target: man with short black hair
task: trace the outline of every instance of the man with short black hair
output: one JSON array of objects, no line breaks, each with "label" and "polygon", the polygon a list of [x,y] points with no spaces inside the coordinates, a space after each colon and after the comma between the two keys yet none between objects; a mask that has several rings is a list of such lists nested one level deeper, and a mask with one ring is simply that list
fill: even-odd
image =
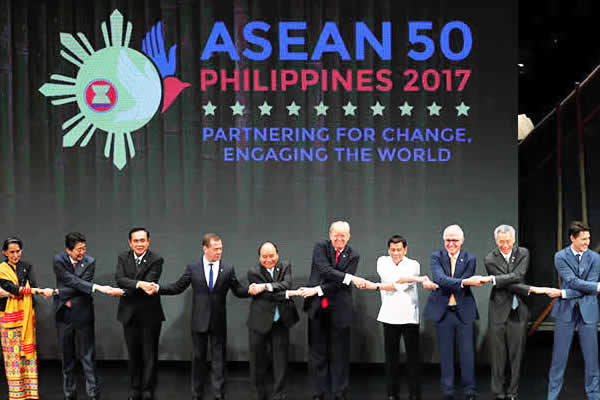
[{"label": "man with short black hair", "polygon": [[399,368],[400,338],[404,337],[406,356],[407,381],[409,390],[409,400],[421,400],[420,368],[419,307],[417,282],[421,284],[425,289],[434,290],[439,287],[425,275],[420,276],[420,265],[418,261],[406,257],[407,249],[407,241],[402,235],[392,235],[388,241],[388,256],[380,256],[377,261],[377,271],[381,279],[380,283],[368,283],[366,288],[380,290],[382,303],[377,319],[383,324],[386,371],[387,400],[398,400],[399,378],[398,374]]},{"label": "man with short black hair", "polygon": [[164,260],[160,255],[149,250],[150,240],[150,232],[145,227],[134,227],[129,231],[128,238],[129,250],[118,255],[115,277],[118,286],[126,291],[126,295],[121,298],[119,304],[117,318],[122,324],[129,357],[128,366],[130,381],[130,400],[153,400],[156,383],[156,373],[158,358],[158,347],[161,328],[164,317],[160,297],[149,295],[146,291],[152,291],[151,283],[158,283],[162,270]]},{"label": "man with short black hair", "polygon": [[591,228],[586,224],[577,220],[571,223],[569,231],[570,245],[556,253],[554,259],[555,267],[561,279],[562,294],[553,307],[552,314],[555,318],[554,341],[551,367],[549,373],[548,400],[557,400],[561,389],[574,331],[577,330],[584,360],[585,390],[588,400],[600,400],[600,374],[598,360],[598,339],[597,326],[599,318],[597,295],[600,290],[600,255],[589,249]]},{"label": "man with short black hair", "polygon": [[72,232],[65,235],[65,252],[58,254],[54,257],[53,264],[59,295],[54,297],[56,322],[58,333],[59,347],[62,353],[63,388],[65,400],[76,400],[76,381],[73,375],[76,358],[75,349],[77,344],[81,357],[81,361],[86,382],[86,392],[90,399],[98,399],[100,392],[100,386],[96,371],[95,356],[94,310],[92,293],[96,291],[115,296],[120,296],[124,293],[120,289],[94,284],[95,262],[94,258],[86,254],[86,239],[84,235],[78,232]]}]

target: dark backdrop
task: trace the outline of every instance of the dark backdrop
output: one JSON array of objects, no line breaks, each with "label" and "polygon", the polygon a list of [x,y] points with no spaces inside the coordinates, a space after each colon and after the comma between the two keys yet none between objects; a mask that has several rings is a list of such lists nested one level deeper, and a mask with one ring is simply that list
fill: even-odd
[{"label": "dark backdrop", "polygon": [[[63,250],[63,236],[68,231],[81,231],[88,236],[88,252],[97,259],[96,282],[113,284],[117,253],[127,248],[127,232],[132,225],[148,226],[152,234],[152,249],[166,258],[161,283],[171,282],[181,275],[186,264],[201,257],[201,235],[213,231],[223,236],[224,259],[233,263],[243,281],[249,267],[256,262],[256,246],[265,239],[277,242],[281,257],[292,261],[296,285],[307,283],[313,242],[326,236],[329,223],[340,218],[351,222],[351,243],[362,255],[358,273],[376,280],[375,259],[386,252],[386,239],[396,232],[408,237],[410,257],[420,260],[423,273],[429,273],[429,253],[442,246],[441,233],[446,224],[459,223],[467,235],[464,247],[478,256],[477,273],[484,273],[482,258],[494,246],[492,231],[499,223],[517,224],[516,92],[517,16],[515,1],[482,4],[475,1],[307,1],[272,2],[236,1],[43,1],[0,1],[0,138],[3,150],[0,159],[0,235],[17,234],[25,240],[24,257],[34,263],[42,286],[53,286],[52,255]],[[166,112],[132,135],[137,155],[120,171],[103,156],[106,133],[98,131],[86,148],[62,148],[62,123],[77,113],[75,104],[55,106],[37,90],[54,73],[75,76],[75,67],[60,57],[59,32],[84,32],[95,49],[104,46],[100,26],[117,7],[134,24],[130,47],[140,49],[143,35],[160,19],[163,23],[167,45],[178,43],[178,78],[191,84]],[[378,33],[381,20],[393,21],[392,61],[382,61],[370,52],[365,61],[340,62],[334,55],[306,65],[310,68],[388,68],[394,71],[392,92],[323,92],[315,89],[268,93],[200,91],[200,68],[299,68],[303,65],[272,61],[234,64],[222,55],[201,63],[200,54],[214,21],[225,21],[231,32],[239,32],[241,22],[261,19],[274,25],[281,20],[307,20],[307,41],[311,49],[324,21],[336,21],[345,38],[355,21],[364,21]],[[465,127],[473,142],[447,144],[453,159],[444,163],[405,162],[341,163],[330,161],[323,163],[224,163],[221,145],[201,142],[202,126],[234,126],[310,126],[409,127]],[[438,50],[432,59],[422,63],[408,61],[407,20],[432,20],[437,38],[442,24],[459,19],[470,25],[474,39],[471,55],[461,63],[447,61]],[[383,337],[376,318],[380,302],[378,293],[354,291],[353,361],[383,361]],[[162,299],[168,317],[160,341],[161,359],[189,359],[191,346],[189,323],[191,296],[189,289],[184,295]],[[403,93],[401,72],[408,68],[424,69],[464,68],[473,72],[464,92]],[[100,295],[95,295],[98,358],[117,359],[127,357],[121,327],[115,318],[117,300]],[[249,301],[230,297],[229,302],[228,358],[235,360],[248,360],[246,319]],[[40,299],[37,304],[39,354],[44,358],[58,357],[51,302]],[[254,108],[265,100],[281,109],[267,123],[254,112],[234,121],[226,111],[237,100]],[[302,315],[301,323],[291,330],[291,360],[306,360],[306,315]],[[485,342],[489,289],[474,289],[480,311],[478,346]],[[432,324],[423,323],[424,361],[438,359]],[[299,120],[289,119],[283,107],[293,99],[303,107]],[[345,119],[340,107],[350,99],[358,107],[356,120]],[[209,100],[221,107],[214,120],[205,117],[201,106]],[[326,118],[316,119],[312,109],[322,100],[331,107]],[[406,100],[414,106],[412,119],[401,118],[397,108]],[[425,111],[433,100],[444,107],[439,118],[430,118]],[[383,117],[373,117],[368,107],[379,101],[387,107]],[[457,117],[454,107],[463,101],[471,107],[468,117]],[[428,293],[420,292],[420,302],[423,307]],[[236,47],[244,48],[236,34]]]}]

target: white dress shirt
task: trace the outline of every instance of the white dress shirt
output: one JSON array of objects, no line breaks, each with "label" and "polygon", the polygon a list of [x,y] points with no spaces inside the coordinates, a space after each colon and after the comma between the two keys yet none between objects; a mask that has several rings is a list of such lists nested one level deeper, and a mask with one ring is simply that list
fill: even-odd
[{"label": "white dress shirt", "polygon": [[214,262],[209,262],[203,255],[203,262],[204,270],[207,286],[211,287],[210,286],[210,268],[209,264],[212,264],[213,274],[213,287],[216,282],[219,271],[220,260],[218,260]]},{"label": "white dress shirt", "polygon": [[397,284],[396,281],[403,277],[415,277],[420,275],[420,264],[416,261],[405,256],[399,264],[394,263],[391,256],[380,256],[377,261],[377,271],[381,279],[381,283],[395,283],[396,290],[392,291],[380,290],[382,303],[377,319],[378,321],[390,324],[419,324],[418,290],[416,282]]}]

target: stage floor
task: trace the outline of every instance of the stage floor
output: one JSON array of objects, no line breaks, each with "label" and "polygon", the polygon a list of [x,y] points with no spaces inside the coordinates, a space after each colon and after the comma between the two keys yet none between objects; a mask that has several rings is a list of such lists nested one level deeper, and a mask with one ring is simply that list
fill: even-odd
[{"label": "stage floor", "polygon": [[[520,400],[546,399],[547,375],[551,357],[551,332],[534,335],[528,342],[521,381]],[[382,364],[353,364],[351,370],[350,400],[387,400],[385,388],[384,369]],[[191,399],[190,382],[190,362],[172,362],[162,361],[159,370],[159,386],[156,392],[157,400]],[[126,362],[122,361],[99,362],[99,374],[103,383],[102,400],[126,400],[128,380]],[[561,397],[565,400],[584,400],[583,362],[576,337],[573,344]],[[40,400],[62,400],[60,362],[47,360],[40,362]],[[227,399],[252,400],[248,376],[248,363],[229,363],[226,389]],[[292,363],[289,378],[289,400],[311,399],[312,393],[306,363]],[[439,366],[434,364],[424,365],[423,378],[423,400],[441,400],[439,389]],[[490,380],[489,367],[479,366],[477,372],[480,399],[493,399],[489,391]],[[78,367],[78,384],[79,400],[86,399],[81,369]],[[6,398],[7,391],[5,378],[0,379],[0,398]],[[401,399],[407,399],[405,382],[401,373]],[[213,400],[207,388],[206,400]]]}]

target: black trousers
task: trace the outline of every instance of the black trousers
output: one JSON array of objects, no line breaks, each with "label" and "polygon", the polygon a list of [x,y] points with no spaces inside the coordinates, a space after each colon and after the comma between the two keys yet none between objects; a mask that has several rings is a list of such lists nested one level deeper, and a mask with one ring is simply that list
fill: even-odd
[{"label": "black trousers", "polygon": [[100,385],[95,362],[95,342],[94,321],[74,327],[71,321],[71,310],[69,309],[64,311],[62,321],[57,321],[57,325],[59,346],[62,356],[63,390],[65,397],[76,397],[76,380],[73,375],[77,357],[76,350],[78,350],[85,378],[86,386],[86,392],[89,397],[98,396],[100,392]]},{"label": "black trousers", "polygon": [[407,379],[410,399],[421,399],[420,366],[421,366],[420,349],[419,328],[419,324],[391,324],[383,323],[384,333],[384,344],[386,369],[386,383],[388,396],[398,396],[399,386],[399,363],[400,341],[403,336],[407,356],[406,367]]},{"label": "black trousers", "polygon": [[128,363],[128,370],[130,378],[130,395],[135,399],[152,399],[156,383],[156,374],[158,359],[158,347],[161,328],[163,324],[157,323],[148,325],[134,316],[127,325],[123,325],[125,339],[129,356]]},{"label": "black trousers", "polygon": [[350,327],[337,327],[332,324],[330,310],[321,310],[317,318],[308,320],[309,337],[310,369],[313,381],[315,394],[320,395],[330,392],[339,397],[346,395],[349,387],[350,353]]},{"label": "black trousers", "polygon": [[[511,310],[508,319],[502,323],[490,323],[491,378],[491,391],[497,397],[505,397],[508,395],[517,395],[519,383],[521,363],[526,341],[527,320],[521,322],[517,310]],[[507,361],[510,374],[508,377],[506,374]]]},{"label": "black trousers", "polygon": [[256,400],[266,400],[267,398],[265,387],[266,374],[270,359],[272,360],[272,367],[274,380],[272,400],[282,400],[286,398],[285,383],[287,374],[288,358],[289,336],[289,329],[279,322],[275,322],[270,331],[264,334],[258,332],[251,329],[249,331],[250,359],[250,379],[255,389]]},{"label": "black trousers", "polygon": [[193,347],[192,370],[192,393],[194,397],[202,398],[204,385],[208,369],[207,360],[208,344],[210,340],[211,358],[211,375],[212,387],[215,397],[224,397],[226,337],[208,332],[192,332]]}]

